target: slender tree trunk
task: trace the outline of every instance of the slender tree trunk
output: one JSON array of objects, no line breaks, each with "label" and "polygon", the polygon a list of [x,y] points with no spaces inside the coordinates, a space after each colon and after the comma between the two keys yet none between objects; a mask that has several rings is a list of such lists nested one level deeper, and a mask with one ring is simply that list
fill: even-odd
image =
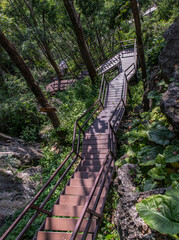
[{"label": "slender tree trunk", "polygon": [[5,81],[3,71],[0,66],[0,87],[4,85],[5,83]]},{"label": "slender tree trunk", "polygon": [[139,13],[138,9],[137,2],[136,0],[131,0],[131,3],[133,15],[135,23],[136,32],[137,40],[138,49],[139,53],[140,63],[142,71],[142,78],[145,79],[146,79],[147,74],[146,73],[145,54],[144,56],[143,42],[142,39],[141,27]]},{"label": "slender tree trunk", "polygon": [[[49,48],[48,44],[46,40],[40,39],[45,51],[45,54],[52,67],[53,67],[59,79],[59,80],[63,79],[63,77],[55,61]],[[34,26],[37,27],[38,27],[38,24],[36,19],[35,16],[33,9],[29,1],[28,3],[27,0],[24,0],[24,1],[30,12],[31,17],[33,20]],[[45,35],[45,24],[43,20],[44,33]]]},{"label": "slender tree trunk", "polygon": [[81,54],[81,55],[86,66],[92,81],[93,84],[97,75],[96,70],[91,57],[90,54],[89,50],[86,43],[83,30],[81,25],[80,16],[76,13],[72,0],[63,0],[65,6],[70,18],[74,28],[74,31],[76,35],[78,44]]},{"label": "slender tree trunk", "polygon": [[[17,50],[9,41],[4,34],[3,34],[0,29],[0,43],[1,45],[5,50],[11,58],[18,68],[21,73],[25,79],[29,87],[35,96],[39,103],[43,108],[52,107],[48,102],[48,101],[43,93],[35,80],[32,75],[31,72],[22,58],[17,51]],[[56,113],[54,112],[47,112],[47,116],[48,116],[54,128],[56,129],[59,127],[60,123],[59,119]]]},{"label": "slender tree trunk", "polygon": [[48,45],[46,41],[42,41],[42,43],[44,47],[47,58],[54,69],[59,79],[59,80],[63,79],[63,78],[62,74],[61,74],[59,69],[52,55]]}]

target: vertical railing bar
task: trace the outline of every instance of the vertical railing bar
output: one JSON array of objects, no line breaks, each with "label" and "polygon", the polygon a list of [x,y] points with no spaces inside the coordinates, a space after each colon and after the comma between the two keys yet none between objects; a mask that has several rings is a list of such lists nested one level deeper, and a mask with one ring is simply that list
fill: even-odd
[{"label": "vertical railing bar", "polygon": [[75,123],[74,130],[73,137],[72,150],[74,151],[75,146],[76,132],[77,124],[77,120]]},{"label": "vertical railing bar", "polygon": [[106,80],[104,80],[104,83],[102,96],[101,101],[104,106],[103,99],[104,101],[104,94],[106,86]]},{"label": "vertical railing bar", "polygon": [[80,147],[81,133],[81,128],[79,131],[78,143],[77,146],[77,153],[79,154]]},{"label": "vertical railing bar", "polygon": [[[111,155],[111,159],[108,165],[107,169],[105,173],[105,177],[103,178],[102,183],[100,187],[100,189],[95,201],[92,211],[95,211],[97,207],[101,194],[103,190],[104,185],[106,181],[106,178],[109,172],[113,158]],[[86,238],[87,232],[88,234],[89,227],[90,227],[93,216],[91,213],[89,218],[83,234],[82,239],[83,240],[87,239]],[[109,158],[109,155],[108,156]]]},{"label": "vertical railing bar", "polygon": [[102,89],[104,78],[104,73],[102,76],[102,79],[99,93],[98,99],[101,99],[101,95]]}]

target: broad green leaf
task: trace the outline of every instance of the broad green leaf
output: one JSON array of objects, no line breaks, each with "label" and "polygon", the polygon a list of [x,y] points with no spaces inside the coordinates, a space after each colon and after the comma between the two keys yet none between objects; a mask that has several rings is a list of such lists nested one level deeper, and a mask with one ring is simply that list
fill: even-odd
[{"label": "broad green leaf", "polygon": [[165,179],[165,173],[163,169],[161,168],[154,167],[156,168],[152,168],[148,173],[148,175],[154,179],[160,180]]},{"label": "broad green leaf", "polygon": [[157,162],[155,160],[158,154],[161,153],[162,153],[163,149],[161,147],[157,146],[155,147],[147,146],[143,148],[142,149],[142,150],[138,152],[137,158],[141,161],[140,162],[139,164],[142,166],[148,166],[153,165]]},{"label": "broad green leaf", "polygon": [[153,189],[156,188],[157,184],[157,182],[153,182],[153,180],[151,179],[147,179],[144,184],[143,189],[144,191],[148,191]]},{"label": "broad green leaf", "polygon": [[138,131],[135,129],[131,131],[127,133],[126,134],[127,138],[128,136],[128,140],[129,144],[131,144],[137,141],[143,139],[141,138],[146,138],[147,140],[148,134],[149,133],[145,130],[140,130]]},{"label": "broad green leaf", "polygon": [[179,147],[178,147],[174,145],[169,145],[171,146],[167,146],[164,152],[165,161],[168,163],[177,162],[179,161]]},{"label": "broad green leaf", "polygon": [[136,155],[136,153],[129,147],[126,154],[129,156],[135,157]]},{"label": "broad green leaf", "polygon": [[179,180],[179,173],[172,173],[170,176],[171,180]]},{"label": "broad green leaf", "polygon": [[160,127],[150,129],[149,134],[149,140],[160,145],[161,145],[165,146],[169,144],[171,139],[173,138],[173,133],[168,130],[169,129],[164,126],[158,126]]},{"label": "broad green leaf", "polygon": [[164,234],[175,234],[179,233],[179,221],[178,223],[179,217],[179,201],[177,201],[171,196],[160,195],[156,195],[143,200],[140,202],[136,204],[137,211],[138,211],[140,216],[145,222],[147,224],[152,228]]},{"label": "broad green leaf", "polygon": [[171,189],[173,190],[169,190],[165,192],[165,195],[170,196],[174,196],[172,197],[176,198],[177,201],[179,201],[179,189]]},{"label": "broad green leaf", "polygon": [[172,181],[172,188],[175,189],[179,189],[179,181]]}]

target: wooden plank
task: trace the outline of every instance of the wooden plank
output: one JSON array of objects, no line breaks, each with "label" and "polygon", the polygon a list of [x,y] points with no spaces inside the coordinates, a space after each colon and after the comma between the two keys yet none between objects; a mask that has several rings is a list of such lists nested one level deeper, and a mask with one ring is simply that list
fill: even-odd
[{"label": "wooden plank", "polygon": [[[47,232],[39,231],[37,235],[37,240],[70,240],[72,233],[62,232]],[[86,240],[92,240],[93,235],[92,234],[88,234],[86,238]],[[77,240],[81,240],[82,236],[82,234],[77,234],[76,238],[74,239]]]},{"label": "wooden plank", "polygon": [[[47,217],[45,223],[45,230],[62,231],[73,231],[76,224],[78,220],[79,219],[67,218],[55,218]],[[89,230],[90,232],[94,232],[95,230],[96,224],[96,220],[93,219],[92,222],[91,226]],[[84,231],[85,227],[87,223],[88,219],[84,219],[81,225],[80,230],[80,231]]]}]

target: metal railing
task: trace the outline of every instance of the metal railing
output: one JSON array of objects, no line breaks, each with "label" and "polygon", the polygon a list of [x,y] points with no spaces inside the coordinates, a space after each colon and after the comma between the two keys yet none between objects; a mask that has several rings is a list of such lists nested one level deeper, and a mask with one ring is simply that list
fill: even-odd
[{"label": "metal railing", "polygon": [[[14,229],[30,209],[34,209],[36,211],[25,226],[16,239],[16,240],[20,240],[24,235],[38,216],[38,215],[42,213],[51,216],[53,211],[48,211],[44,209],[45,206],[57,188],[70,170],[78,158],[83,159],[80,153],[81,138],[81,134],[85,135],[85,128],[89,122],[95,114],[100,108],[100,107],[104,108],[104,105],[108,83],[113,73],[106,76],[103,73],[101,83],[98,99],[94,104],[79,117],[75,123],[73,137],[72,149],[70,153],[60,165],[45,184],[32,200],[25,208],[17,218],[2,236],[0,240],[4,240]],[[102,219],[103,214],[102,214],[104,206],[105,200],[100,214],[96,212],[96,209],[107,178],[109,177],[109,182],[110,182],[114,171],[114,167],[112,165],[114,164],[113,160],[115,159],[114,148],[114,134],[115,136],[114,128],[111,124],[112,116],[108,124],[109,128],[109,132],[110,150],[106,157],[104,164],[102,165],[98,176],[95,181],[95,183],[91,190],[80,217],[77,222],[76,226],[70,240],[74,240],[78,232],[84,217],[87,212],[90,214],[82,239],[85,240],[92,220],[94,216],[98,218],[98,227]],[[53,188],[47,196],[39,206],[35,205],[35,204],[39,198],[62,168],[73,155],[75,155],[74,159],[69,165],[60,177]],[[99,182],[101,181],[100,189],[96,197],[95,203],[92,209],[89,208],[89,205]],[[86,116],[88,117],[81,126],[79,122]],[[122,97],[118,105],[115,110],[120,106],[121,100],[124,105],[124,97]],[[127,77],[130,75],[124,74],[125,78],[125,82],[127,83]],[[105,197],[106,199],[109,186],[108,184],[106,192]],[[126,92],[125,84],[124,84],[123,94],[125,90]],[[77,130],[78,128],[78,137],[76,140]],[[97,233],[96,229],[93,240]],[[128,69],[133,66],[133,63]],[[111,136],[111,130],[113,134]],[[90,113],[93,110],[91,114]]]},{"label": "metal railing", "polygon": [[109,139],[111,139],[110,144],[110,151],[114,152],[114,140],[116,137],[117,132],[119,128],[121,121],[126,109],[127,96],[128,86],[129,79],[130,79],[136,74],[137,68],[137,48],[136,41],[135,39],[134,46],[134,63],[133,63],[124,71],[123,82],[121,98],[109,120],[108,124],[109,134]]},{"label": "metal railing", "polygon": [[[32,200],[25,208],[17,218],[2,236],[0,240],[4,240],[9,235],[22,219],[25,215],[30,209],[35,209],[36,211],[29,221],[23,229],[16,239],[18,240],[22,238],[22,237],[27,231],[30,227],[31,225],[38,216],[41,213],[48,214],[46,215],[51,216],[51,212],[48,211],[44,209],[45,206],[59,185],[77,160],[78,158],[82,159],[82,155],[81,157],[80,153],[81,136],[83,133],[83,137],[85,133],[84,127],[85,128],[90,120],[100,108],[101,106],[103,109],[105,99],[108,82],[110,78],[106,78],[104,74],[103,74],[101,82],[101,85],[99,93],[98,100],[87,110],[76,120],[74,128],[73,138],[72,149],[70,153],[60,165],[49,179],[41,189],[35,196]],[[35,204],[44,191],[45,191],[55,177],[70,158],[70,157],[75,154],[75,156],[73,160],[56,183],[55,185],[43,202],[39,206],[35,205]],[[83,124],[81,126],[79,122],[83,119],[81,118],[83,118],[87,116],[89,113],[90,114],[87,118]],[[78,138],[76,137],[77,133],[78,131]],[[90,113],[93,109],[93,111],[91,114]]]},{"label": "metal railing", "polygon": [[135,42],[135,39],[128,39],[130,40],[121,41],[119,42],[111,48],[106,51],[102,56],[102,57],[100,61],[96,59],[95,60],[97,68],[101,65],[105,64],[107,62],[113,57],[116,56],[114,55],[125,49],[129,49],[130,47],[134,46]]},{"label": "metal railing", "polygon": [[[103,164],[100,169],[98,177],[97,177],[89,195],[79,219],[78,220],[75,227],[70,239],[71,240],[75,240],[76,237],[80,229],[80,227],[85,216],[87,212],[89,215],[88,221],[84,231],[81,239],[84,240],[86,239],[93,217],[97,218],[97,226],[93,236],[93,240],[95,239],[97,234],[98,228],[102,220],[105,201],[104,200],[103,205],[99,214],[96,210],[97,206],[109,174],[112,164],[113,166],[110,176],[110,179],[108,179],[109,184],[108,184],[105,196],[105,198],[107,197],[107,193],[110,186],[110,184],[114,170],[114,161],[112,161],[116,159],[115,149],[114,147],[116,142],[115,140],[118,129],[126,108],[126,99],[127,95],[128,83],[129,80],[135,73],[137,69],[136,64],[135,65],[137,59],[136,51],[136,41],[134,41],[134,61],[135,63],[132,63],[124,72],[122,91],[121,98],[108,122],[108,135],[110,147],[109,145],[109,151]],[[91,200],[100,181],[102,181],[98,194],[97,194],[95,202],[92,209],[89,207],[90,205]],[[115,120],[114,118],[115,115]]]}]

